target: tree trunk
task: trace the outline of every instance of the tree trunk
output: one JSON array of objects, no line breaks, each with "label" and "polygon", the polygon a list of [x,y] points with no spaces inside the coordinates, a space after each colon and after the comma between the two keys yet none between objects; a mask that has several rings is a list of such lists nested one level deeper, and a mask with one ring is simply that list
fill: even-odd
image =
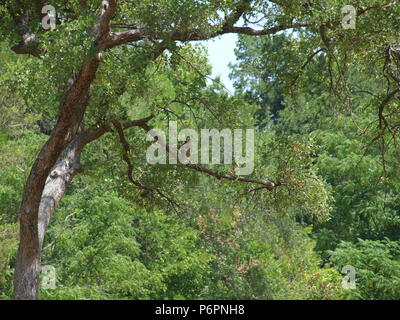
[{"label": "tree trunk", "polygon": [[[57,123],[49,139],[41,150],[32,168],[24,189],[19,218],[20,222],[20,241],[17,256],[14,277],[14,299],[38,299],[38,285],[40,270],[40,254],[46,228],[57,204],[60,200],[69,184],[79,168],[79,157],[81,150],[85,144],[82,140],[88,139],[86,133],[80,134],[80,130],[88,102],[90,88],[100,64],[101,58],[100,52],[106,49],[106,44],[110,37],[110,21],[116,10],[116,0],[102,1],[102,9],[99,19],[98,31],[93,45],[96,53],[84,59],[81,69],[73,78],[61,102],[59,115]],[[100,128],[95,132],[103,134],[105,128]]]},{"label": "tree trunk", "polygon": [[21,300],[32,300],[37,298],[38,294],[38,280],[40,272],[40,256],[39,249],[33,235],[35,226],[29,224],[29,222],[23,222],[21,216],[20,225],[20,244],[17,255],[16,265],[14,273],[14,299]]},{"label": "tree trunk", "polygon": [[[21,300],[29,300],[38,299],[40,267],[40,258],[46,230],[58,204],[62,198],[75,175],[81,171],[80,156],[84,147],[91,142],[97,139],[110,130],[109,126],[105,125],[95,129],[86,131],[78,135],[72,140],[61,154],[47,177],[40,200],[36,222],[37,223],[33,223],[35,216],[20,215],[20,245],[18,250],[14,278],[14,298]],[[23,207],[30,209],[30,203],[25,201]],[[127,125],[127,127],[136,125],[135,120]],[[148,119],[144,119],[136,122],[140,124],[143,121],[148,121]],[[32,172],[30,178],[36,176]],[[35,165],[32,170],[35,170]]]},{"label": "tree trunk", "polygon": [[38,215],[38,223],[34,225],[25,220],[27,215],[22,215],[20,221],[21,225],[20,246],[18,251],[14,279],[14,298],[26,300],[37,299],[39,287],[40,263],[40,257],[46,230],[52,216],[57,206],[76,173],[80,171],[80,153],[78,140],[74,140],[62,153],[47,179],[41,198]]}]

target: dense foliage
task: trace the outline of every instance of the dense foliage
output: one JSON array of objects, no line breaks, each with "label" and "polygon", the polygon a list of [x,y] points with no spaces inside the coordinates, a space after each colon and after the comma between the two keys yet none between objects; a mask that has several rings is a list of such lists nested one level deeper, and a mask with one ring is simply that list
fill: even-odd
[{"label": "dense foliage", "polygon": [[[260,106],[256,113],[259,127],[263,130],[274,130],[279,138],[291,137],[296,140],[311,139],[317,151],[313,155],[313,164],[318,168],[318,172],[332,188],[333,201],[329,220],[312,222],[306,217],[297,215],[297,221],[306,226],[312,227],[311,237],[316,241],[316,251],[321,254],[324,264],[335,266],[339,272],[344,265],[352,265],[356,270],[356,289],[345,293],[346,297],[356,299],[399,299],[398,271],[399,255],[396,249],[399,243],[400,235],[399,203],[398,196],[400,186],[397,143],[394,137],[377,132],[376,97],[369,98],[382,89],[381,84],[373,74],[368,75],[359,72],[361,67],[354,63],[345,74],[348,79],[347,88],[340,87],[340,83],[336,83],[338,91],[343,94],[342,90],[353,92],[345,106],[330,86],[332,80],[326,74],[329,64],[327,56],[322,54],[314,56],[315,61],[307,67],[300,79],[296,73],[286,71],[292,69],[299,70],[304,63],[301,59],[301,47],[304,40],[301,34],[282,34],[275,37],[265,39],[241,38],[237,50],[239,62],[235,67],[232,76],[236,80],[236,85],[249,102],[256,103]],[[285,65],[277,65],[273,52],[285,52]],[[366,85],[371,92],[361,90]],[[396,110],[398,106],[395,101],[392,107]],[[398,116],[395,111],[391,114]]]},{"label": "dense foliage", "polygon": [[[124,131],[129,150],[125,150],[116,126],[84,148],[81,157],[82,168],[66,191],[47,230],[40,263],[56,269],[56,288],[40,287],[41,299],[400,299],[400,184],[398,135],[400,79],[400,65],[397,60],[399,6],[381,9],[381,1],[369,1],[367,8],[358,0],[353,5],[362,8],[355,30],[343,30],[339,22],[345,1],[272,1],[120,1],[113,21],[123,24],[134,22],[149,32],[145,39],[101,52],[101,63],[91,86],[82,128],[99,128],[116,120],[123,123],[153,115],[150,126],[167,130],[169,121],[177,121],[179,129],[226,128],[255,128],[256,134],[254,177],[274,181],[277,187],[270,190],[255,184],[216,178],[220,175],[232,175],[232,165],[209,165],[215,174],[210,175],[179,165],[151,165],[146,160],[146,150],[150,144],[142,128],[132,127]],[[29,28],[40,36],[40,57],[16,54],[9,48],[19,41],[18,32],[10,32],[20,5],[9,0],[0,6],[0,142],[0,299],[11,299],[18,244],[18,215],[25,183],[36,157],[59,119],[59,106],[68,92],[71,78],[78,78],[82,63],[96,56],[91,29],[96,22],[98,1],[70,1],[53,1],[59,20],[56,30],[44,32],[39,24],[34,2],[25,4],[32,13]],[[242,2],[246,4],[245,25],[252,25],[254,20],[265,29],[306,20],[309,27],[258,36],[240,35],[236,51],[238,62],[231,68],[236,91],[229,95],[217,81],[207,82],[211,70],[205,50],[200,43],[175,42],[166,30],[175,29],[189,38],[194,29],[204,40],[220,30],[225,17]],[[342,268],[349,265],[355,268],[356,286],[353,290],[342,288]],[[162,45],[164,49],[155,57],[154,47]],[[127,177],[127,163],[133,166]]]}]

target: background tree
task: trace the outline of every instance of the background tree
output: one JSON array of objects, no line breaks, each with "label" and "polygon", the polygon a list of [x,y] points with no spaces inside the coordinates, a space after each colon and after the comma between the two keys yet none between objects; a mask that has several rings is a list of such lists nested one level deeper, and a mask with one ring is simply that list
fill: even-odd
[{"label": "background tree", "polygon": [[[313,227],[312,236],[317,242],[316,250],[323,255],[324,263],[334,263],[340,271],[345,264],[355,266],[358,274],[357,287],[348,297],[363,299],[396,299],[397,274],[379,270],[388,263],[396,266],[398,255],[381,251],[382,246],[396,246],[400,235],[398,199],[398,150],[397,145],[398,99],[392,94],[397,90],[390,65],[390,55],[383,54],[380,59],[378,54],[390,51],[390,45],[382,44],[376,54],[376,60],[359,59],[357,44],[345,50],[339,46],[332,57],[322,48],[315,47],[309,57],[304,54],[310,45],[309,35],[305,33],[285,34],[266,39],[241,37],[237,48],[239,61],[232,74],[238,89],[243,92],[247,101],[255,101],[261,106],[256,112],[259,127],[274,130],[278,136],[284,138],[289,136],[296,140],[311,139],[316,151],[313,156],[313,162],[324,179],[332,186],[334,199],[330,219],[322,222],[309,221],[309,217],[298,215],[297,221]],[[275,52],[285,52],[285,58],[281,64],[277,64]],[[363,259],[375,262],[371,264],[358,262]],[[380,263],[375,255],[385,257]],[[326,73],[335,77],[326,77]],[[388,280],[382,282],[383,276]]]}]

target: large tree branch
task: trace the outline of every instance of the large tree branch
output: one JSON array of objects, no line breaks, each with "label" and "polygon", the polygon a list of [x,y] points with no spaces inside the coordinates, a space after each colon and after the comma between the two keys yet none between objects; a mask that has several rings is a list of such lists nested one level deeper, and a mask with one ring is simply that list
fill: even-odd
[{"label": "large tree branch", "polygon": [[[280,31],[284,31],[285,30],[310,26],[310,24],[305,22],[296,23],[285,25],[279,25],[268,29],[258,30],[248,27],[243,27],[225,26],[219,31],[212,34],[205,35],[201,30],[193,30],[188,32],[184,32],[173,30],[164,32],[163,38],[167,38],[174,41],[180,41],[184,42],[206,40],[225,34],[233,33],[251,35],[256,36],[274,34]],[[117,46],[150,38],[151,34],[147,28],[136,28],[131,30],[119,32],[111,32],[110,39],[106,45],[106,48],[109,49]]]},{"label": "large tree branch", "polygon": [[311,26],[311,24],[306,22],[298,22],[300,23],[295,23],[284,25],[277,25],[277,26],[266,29],[257,30],[250,27],[231,27],[221,31],[219,34],[231,33],[242,34],[257,36],[274,34],[278,32],[286,30],[299,28],[304,27]]},{"label": "large tree branch", "polygon": [[[310,26],[313,24],[306,22],[301,22],[278,25],[267,29],[256,29],[249,27],[235,27],[234,25],[246,12],[250,8],[251,0],[243,0],[239,1],[232,13],[226,17],[225,21],[221,25],[218,31],[212,34],[205,34],[203,30],[195,29],[190,31],[182,32],[178,30],[167,30],[160,38],[164,39],[167,38],[174,41],[184,41],[182,42],[192,41],[207,40],[221,35],[231,33],[251,35],[256,36],[274,34],[280,31]],[[150,38],[151,34],[147,28],[140,28],[127,24],[116,24],[111,26],[115,27],[132,29],[131,30],[120,32],[112,32],[110,22],[116,10],[117,4],[117,0],[104,0],[102,3],[102,11],[98,28],[99,35],[97,39],[101,45],[102,49],[109,49],[117,46]],[[22,40],[20,43],[11,48],[18,54],[29,54],[38,57],[40,52],[38,48],[37,36],[30,31],[24,19],[18,24]],[[391,8],[397,4],[395,1],[384,5],[376,5],[357,8],[357,16],[363,15],[367,12],[373,10],[386,10]],[[272,1],[284,7],[284,3],[279,1]],[[308,2],[299,4],[308,7],[311,5]],[[326,22],[320,25],[334,25],[333,23]],[[85,1],[80,1],[82,7],[86,6]]]}]

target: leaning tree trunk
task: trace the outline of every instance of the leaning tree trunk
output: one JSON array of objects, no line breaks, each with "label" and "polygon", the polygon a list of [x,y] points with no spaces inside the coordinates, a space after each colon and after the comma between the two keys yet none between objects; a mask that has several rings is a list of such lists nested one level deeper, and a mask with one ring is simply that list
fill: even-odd
[{"label": "leaning tree trunk", "polygon": [[[68,164],[64,164],[67,168],[73,161],[68,157],[70,144],[78,135],[87,105],[89,89],[99,64],[99,59],[96,58],[83,64],[82,68],[72,85],[61,105],[59,119],[49,139],[40,152],[32,168],[25,186],[19,217],[20,225],[20,241],[17,256],[14,277],[14,299],[36,299],[38,294],[38,282],[40,270],[40,251],[45,229],[41,228],[41,240],[39,234],[39,209],[42,204],[44,212],[52,211],[57,198],[62,196],[64,191],[60,190],[60,195],[54,194],[55,184],[60,183],[63,177],[60,170],[60,179],[55,179],[64,155]],[[46,224],[46,214],[40,219]]]},{"label": "leaning tree trunk", "polygon": [[[97,52],[85,59],[79,72],[74,78],[69,80],[70,85],[60,105],[60,111],[57,123],[49,139],[40,152],[32,168],[24,189],[23,198],[19,215],[20,227],[20,239],[14,274],[14,299],[38,299],[38,285],[40,270],[40,256],[45,230],[55,206],[61,198],[74,174],[75,165],[79,159],[79,152],[74,156],[73,140],[79,137],[79,130],[83,120],[89,98],[89,89],[96,75],[101,59],[100,52],[105,49],[105,44],[110,38],[110,21],[115,12],[116,4],[115,0],[108,5],[108,1],[103,1],[101,14],[99,18],[96,40],[93,45]],[[75,147],[77,152],[80,147],[78,142]]]},{"label": "leaning tree trunk", "polygon": [[[111,130],[110,126],[104,125],[94,129],[85,131],[77,135],[64,149],[54,165],[50,170],[40,197],[37,215],[21,215],[20,220],[20,244],[18,252],[14,276],[14,298],[26,300],[37,299],[39,288],[40,262],[40,257],[46,230],[58,204],[62,198],[75,175],[81,171],[80,156],[83,149],[86,145],[100,137]],[[22,206],[26,210],[31,208],[26,199],[32,192],[25,192],[25,197]],[[28,180],[27,187],[35,176],[35,170],[37,170],[37,165],[35,165]],[[126,126],[130,127],[148,120],[149,119],[144,119],[140,121],[133,121]],[[40,153],[38,163],[43,152]],[[48,143],[43,148],[44,151]]]},{"label": "leaning tree trunk", "polygon": [[46,230],[52,216],[57,206],[76,173],[80,171],[80,153],[78,140],[74,140],[63,152],[52,169],[46,181],[44,189],[42,193],[38,213],[37,223],[35,224],[28,220],[24,220],[26,216],[22,215],[20,221],[21,225],[20,246],[18,251],[14,279],[14,299],[35,299],[38,297],[40,268],[40,256]]}]

